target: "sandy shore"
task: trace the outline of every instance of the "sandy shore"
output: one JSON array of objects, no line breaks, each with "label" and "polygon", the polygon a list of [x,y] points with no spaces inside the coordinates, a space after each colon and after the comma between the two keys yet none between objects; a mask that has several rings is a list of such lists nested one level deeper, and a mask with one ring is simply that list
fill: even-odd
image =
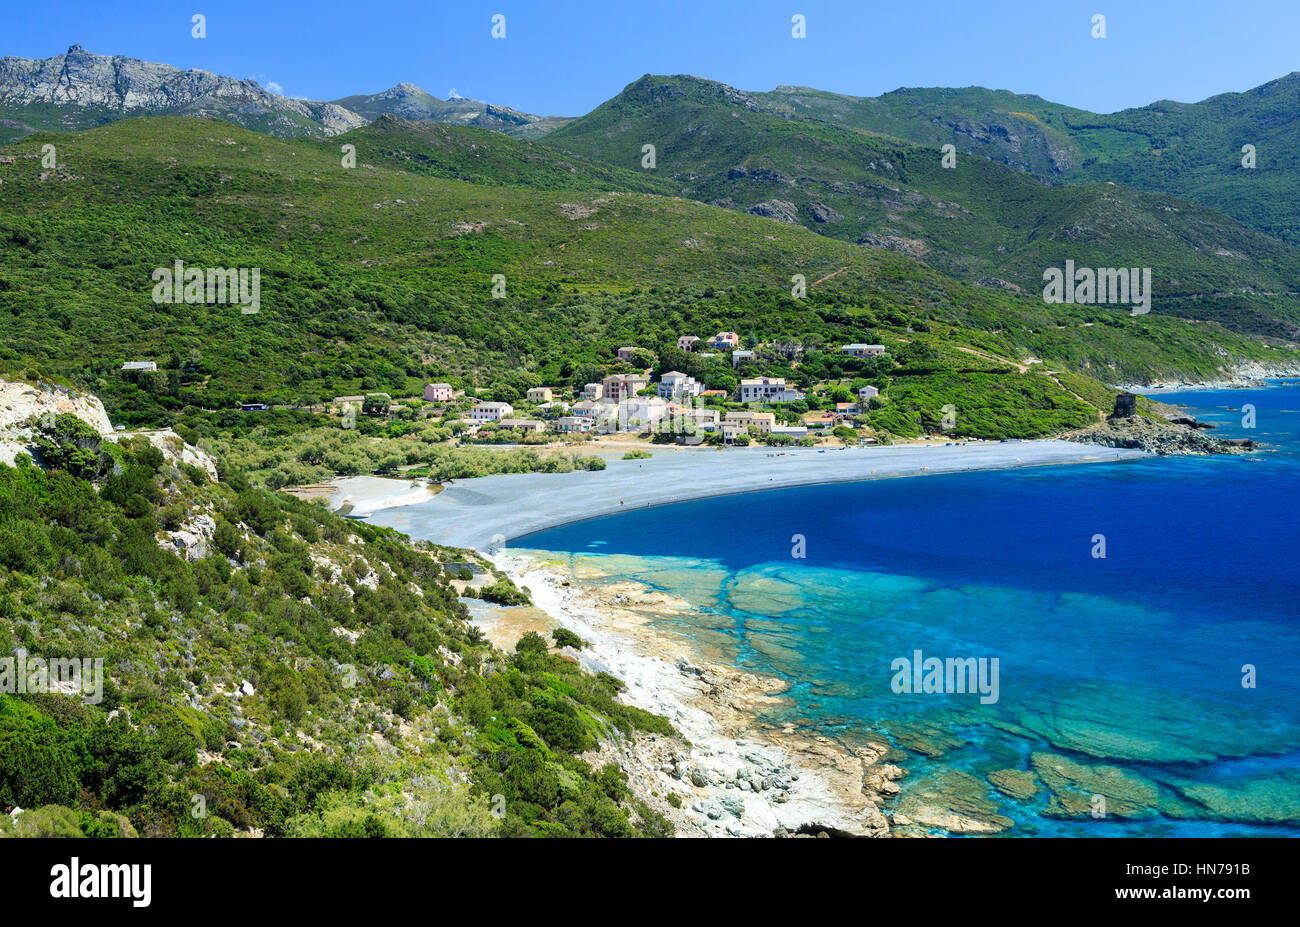
[{"label": "sandy shore", "polygon": [[303,499],[327,498],[331,509],[337,511],[348,505],[347,515],[368,516],[380,510],[398,508],[429,501],[435,497],[437,491],[423,480],[409,480],[368,476],[357,476],[332,480],[326,483],[309,486],[288,488],[284,491]]},{"label": "sandy shore", "polygon": [[452,546],[488,549],[532,532],[588,518],[649,506],[736,493],[825,483],[991,469],[1120,460],[1144,456],[1141,451],[1092,446],[1054,440],[940,445],[936,444],[818,450],[809,447],[784,450],[758,447],[657,452],[649,459],[610,461],[605,471],[579,471],[555,474],[510,474],[455,482],[432,500],[376,511],[372,521],[399,529],[414,538]]}]

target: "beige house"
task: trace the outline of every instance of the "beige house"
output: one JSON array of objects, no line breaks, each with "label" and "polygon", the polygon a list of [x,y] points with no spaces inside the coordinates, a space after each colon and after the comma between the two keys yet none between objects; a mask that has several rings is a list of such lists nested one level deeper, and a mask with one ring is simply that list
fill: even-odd
[{"label": "beige house", "polygon": [[602,383],[586,383],[582,392],[582,400],[595,401],[600,400],[604,395],[604,388]]},{"label": "beige house", "polygon": [[554,400],[553,390],[549,387],[533,387],[527,390],[527,400],[533,404],[550,402]]},{"label": "beige house", "polygon": [[700,340],[698,336],[690,335],[678,337],[677,346],[679,350],[690,352],[693,348],[694,344]]},{"label": "beige house", "polygon": [[500,427],[513,429],[528,433],[540,433],[546,428],[545,423],[539,420],[515,419],[502,419],[497,422]]},{"label": "beige house", "polygon": [[725,416],[723,424],[735,424],[747,429],[752,427],[756,430],[766,433],[770,433],[775,425],[775,414],[770,412],[728,411]]}]

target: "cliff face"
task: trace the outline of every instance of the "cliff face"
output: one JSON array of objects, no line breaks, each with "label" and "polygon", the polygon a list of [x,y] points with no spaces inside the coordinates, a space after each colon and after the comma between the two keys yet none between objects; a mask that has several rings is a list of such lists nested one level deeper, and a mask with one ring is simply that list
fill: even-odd
[{"label": "cliff face", "polygon": [[8,110],[49,106],[68,107],[63,121],[91,125],[104,121],[104,116],[173,115],[214,115],[243,126],[283,135],[335,135],[366,124],[367,119],[336,104],[292,99],[269,92],[252,80],[239,80],[196,69],[184,70],[168,65],[145,62],[124,56],[98,56],[75,44],[66,53],[45,59],[0,58],[0,106]]},{"label": "cliff face", "polygon": [[70,413],[85,421],[101,435],[113,433],[113,427],[101,402],[92,395],[78,393],[54,386],[36,387],[24,382],[0,381],[0,464],[14,465],[17,456],[30,453],[28,449],[33,443],[33,430],[25,423],[51,415]]}]

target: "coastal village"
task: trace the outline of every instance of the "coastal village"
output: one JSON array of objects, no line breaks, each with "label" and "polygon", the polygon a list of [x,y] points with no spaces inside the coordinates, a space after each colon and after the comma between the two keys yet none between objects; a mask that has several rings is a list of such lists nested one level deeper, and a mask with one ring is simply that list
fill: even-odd
[{"label": "coastal village", "polygon": [[[633,345],[618,348],[606,375],[580,385],[534,385],[502,399],[496,389],[472,390],[450,382],[429,382],[419,397],[397,397],[381,392],[337,396],[309,410],[339,418],[347,428],[359,415],[374,418],[438,418],[452,425],[461,443],[506,444],[538,444],[642,438],[660,444],[739,446],[753,444],[811,446],[822,442],[872,444],[878,441],[865,416],[889,381],[883,374],[890,362],[885,345],[858,343],[826,348],[845,360],[870,361],[845,380],[805,383],[763,372],[769,366],[797,370],[804,347],[797,344],[752,344],[744,349],[739,334],[725,331],[704,339],[691,335],[678,338],[677,352],[702,361],[723,361],[736,375],[733,389],[708,388],[707,382],[677,369],[654,373],[660,358],[652,351]],[[121,366],[121,375],[133,377],[159,370],[152,360],[129,360]],[[251,413],[268,411],[266,402],[245,402],[239,409]]]},{"label": "coastal village", "polygon": [[[528,388],[518,402],[497,401],[471,396],[445,382],[426,384],[423,401],[460,414],[464,440],[527,438],[547,440],[616,435],[639,435],[677,444],[747,445],[751,443],[812,445],[841,426],[853,427],[855,419],[882,390],[866,382],[849,394],[846,387],[824,390],[829,399],[815,398],[780,376],[741,376],[735,390],[708,389],[704,383],[681,371],[670,370],[654,377],[651,367],[638,364],[654,354],[636,346],[624,346],[617,350],[618,365],[630,368],[625,372],[614,372],[581,387],[539,386]],[[759,350],[742,350],[736,332],[721,332],[704,341],[693,335],[678,339],[678,349],[707,358],[723,355],[735,370],[761,364]],[[344,415],[348,406],[358,407],[365,414],[396,412],[401,408],[385,407],[392,397],[382,395],[334,397],[331,411]],[[885,357],[884,345],[846,344],[839,349],[847,358]],[[873,444],[875,437],[853,434],[853,440]]]}]

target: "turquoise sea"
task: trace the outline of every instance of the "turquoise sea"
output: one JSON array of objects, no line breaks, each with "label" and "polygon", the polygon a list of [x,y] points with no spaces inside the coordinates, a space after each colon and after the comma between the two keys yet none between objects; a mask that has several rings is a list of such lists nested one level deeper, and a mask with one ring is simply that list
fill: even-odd
[{"label": "turquoise sea", "polygon": [[[509,546],[571,553],[689,600],[695,612],[659,623],[662,631],[685,636],[711,656],[788,680],[790,704],[768,717],[850,741],[887,738],[908,775],[887,810],[949,809],[1005,835],[1300,835],[1300,385],[1292,382],[1264,388],[1159,395],[1218,425],[1218,435],[1250,437],[1269,446],[1251,455],[1168,459],[941,475],[768,491],[633,511],[512,539]],[[998,661],[997,702],[970,692],[897,692],[895,660],[931,657]],[[1246,404],[1254,405],[1255,427],[1243,427]]]}]

